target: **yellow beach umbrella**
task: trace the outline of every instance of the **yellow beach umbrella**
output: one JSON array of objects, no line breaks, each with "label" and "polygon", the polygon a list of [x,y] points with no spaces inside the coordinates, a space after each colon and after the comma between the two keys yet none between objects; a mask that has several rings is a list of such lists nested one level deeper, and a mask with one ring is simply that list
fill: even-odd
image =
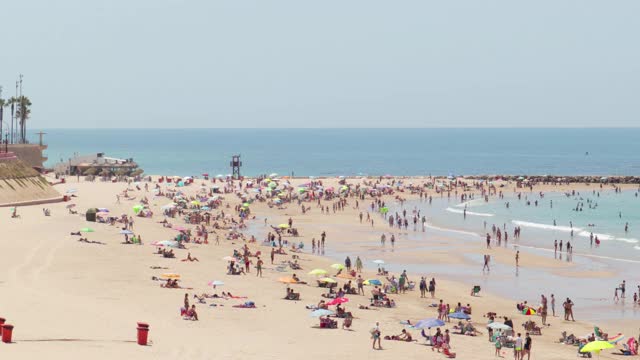
[{"label": "yellow beach umbrella", "polygon": [[182,277],[178,274],[174,273],[165,273],[160,276],[161,279],[179,279]]},{"label": "yellow beach umbrella", "polygon": [[327,274],[327,271],[323,269],[314,269],[307,274],[312,275],[323,275]]},{"label": "yellow beach umbrella", "polygon": [[608,349],[616,347],[614,345],[607,341],[592,341],[583,346],[580,350],[581,353],[585,353],[594,352],[599,354],[600,351],[604,349]]},{"label": "yellow beach umbrella", "polygon": [[290,227],[289,226],[288,224],[281,224],[277,226],[282,229],[286,229]]},{"label": "yellow beach umbrella", "polygon": [[336,264],[332,264],[330,267],[337,270],[341,270],[345,268],[345,266],[344,265],[339,263],[334,263]]}]

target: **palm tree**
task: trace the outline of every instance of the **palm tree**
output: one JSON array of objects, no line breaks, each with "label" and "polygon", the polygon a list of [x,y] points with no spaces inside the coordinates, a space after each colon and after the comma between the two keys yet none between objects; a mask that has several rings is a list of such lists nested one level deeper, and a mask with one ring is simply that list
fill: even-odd
[{"label": "palm tree", "polygon": [[[3,100],[0,96],[0,143],[2,143],[3,137],[2,139],[3,133],[3,118],[4,108],[7,104],[7,102],[4,98]],[[2,87],[0,87],[0,95],[1,97],[1,93]]]},{"label": "palm tree", "polygon": [[17,99],[16,97],[12,97],[8,99],[6,104],[7,106],[11,106],[11,115],[10,132],[10,136],[9,143],[13,145],[14,139],[14,122],[15,106],[17,103]]},{"label": "palm tree", "polygon": [[29,98],[25,96],[20,96],[17,100],[16,121],[19,121],[19,142],[24,144],[26,141],[26,123],[30,116],[31,111],[30,107],[32,104]]}]

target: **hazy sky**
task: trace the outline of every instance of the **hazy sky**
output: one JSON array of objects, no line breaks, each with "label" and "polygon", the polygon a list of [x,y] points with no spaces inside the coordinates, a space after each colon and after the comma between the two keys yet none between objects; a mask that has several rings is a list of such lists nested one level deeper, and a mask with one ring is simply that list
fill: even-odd
[{"label": "hazy sky", "polygon": [[17,74],[24,73],[24,91],[33,101],[32,128],[69,127],[429,127],[638,126],[640,122],[640,28],[638,0],[597,1],[587,0],[511,1],[469,0],[409,1],[343,0],[339,1],[271,0],[23,0],[3,2],[1,11],[0,84],[13,93]]}]

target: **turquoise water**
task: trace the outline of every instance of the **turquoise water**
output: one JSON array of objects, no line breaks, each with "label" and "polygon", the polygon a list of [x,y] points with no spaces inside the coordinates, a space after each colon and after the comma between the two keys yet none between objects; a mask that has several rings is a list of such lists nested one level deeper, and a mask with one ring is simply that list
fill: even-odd
[{"label": "turquoise water", "polygon": [[[61,160],[65,161],[75,153],[88,154],[103,152],[115,157],[133,157],[150,174],[195,175],[201,173],[228,174],[231,154],[242,154],[243,174],[254,175],[273,172],[303,176],[368,175],[392,174],[396,175],[501,174],[548,174],[575,175],[579,174],[640,175],[640,141],[640,129],[163,129],[45,129],[45,141],[48,145],[48,167]],[[31,141],[38,140],[32,133]]]},{"label": "turquoise water", "polygon": [[[616,194],[613,190],[601,190],[595,185],[593,190],[580,192],[572,196],[559,193],[547,193],[542,199],[538,193],[523,193],[520,200],[515,196],[507,196],[501,200],[493,200],[487,203],[482,200],[475,200],[462,204],[449,201],[444,211],[434,216],[433,221],[444,226],[463,229],[481,234],[491,231],[491,226],[506,227],[512,236],[514,226],[522,227],[522,235],[517,244],[552,251],[554,240],[571,242],[575,254],[596,258],[609,258],[621,260],[640,261],[640,200],[635,189]],[[591,232],[601,240],[601,245],[591,244],[590,238]],[[582,204],[582,211],[575,211],[578,204]],[[465,206],[467,210],[467,218],[462,217]],[[625,232],[625,226],[628,222],[628,231]],[[486,221],[487,227],[486,231],[484,225]]]}]

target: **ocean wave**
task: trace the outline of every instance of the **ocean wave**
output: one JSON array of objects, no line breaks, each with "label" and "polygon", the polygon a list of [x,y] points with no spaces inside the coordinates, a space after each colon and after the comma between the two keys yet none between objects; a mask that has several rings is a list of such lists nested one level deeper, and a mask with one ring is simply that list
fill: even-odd
[{"label": "ocean wave", "polygon": [[[639,242],[639,240],[634,238],[627,238],[615,237],[614,235],[598,233],[593,233],[594,237],[596,237],[597,236],[599,240],[604,241],[617,241],[629,243],[634,244]],[[590,237],[591,233],[590,231],[580,231],[577,235],[584,237]]]},{"label": "ocean wave", "polygon": [[512,220],[512,223],[518,226],[525,227],[542,229],[547,230],[552,230],[566,232],[570,233],[573,229],[573,231],[577,231],[579,232],[584,230],[576,227],[572,228],[567,226],[557,226],[546,224],[537,223],[518,220]]},{"label": "ocean wave", "polygon": [[452,229],[439,227],[434,225],[428,224],[427,223],[426,228],[427,228],[440,231],[455,233],[472,236],[477,237],[481,236],[478,233]]},{"label": "ocean wave", "polygon": [[[495,214],[487,213],[483,213],[467,211],[466,214],[469,215],[476,216],[489,217],[493,217],[494,215]],[[455,209],[450,207],[447,207],[445,210],[449,212],[461,214],[464,214],[464,210]]]}]

